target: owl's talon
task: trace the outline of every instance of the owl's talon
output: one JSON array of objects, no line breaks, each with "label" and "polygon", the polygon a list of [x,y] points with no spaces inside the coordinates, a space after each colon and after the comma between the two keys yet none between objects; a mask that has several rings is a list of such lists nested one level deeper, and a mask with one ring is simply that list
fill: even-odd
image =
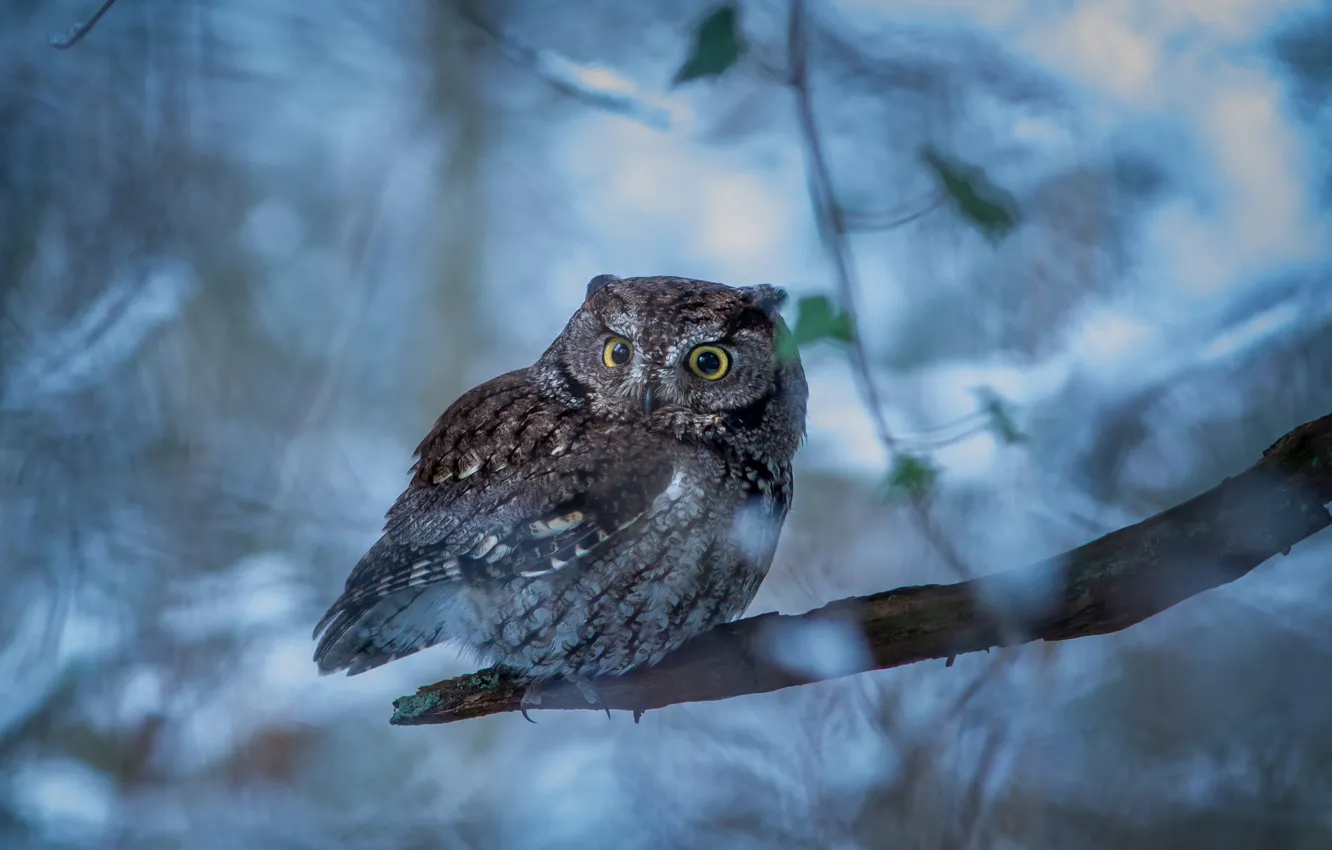
[{"label": "owl's talon", "polygon": [[524,719],[531,723],[537,723],[527,713],[530,708],[537,708],[541,705],[542,699],[540,682],[535,681],[528,684],[524,691],[520,704],[520,713]]},{"label": "owl's talon", "polygon": [[605,704],[595,686],[591,680],[585,677],[579,676],[575,676],[570,679],[575,685],[588,703],[591,705],[599,707],[604,710],[609,720],[611,717],[609,707]]}]

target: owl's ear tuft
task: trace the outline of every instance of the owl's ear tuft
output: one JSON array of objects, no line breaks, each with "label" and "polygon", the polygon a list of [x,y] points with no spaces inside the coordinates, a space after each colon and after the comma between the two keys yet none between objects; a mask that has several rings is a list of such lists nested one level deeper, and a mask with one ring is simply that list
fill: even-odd
[{"label": "owl's ear tuft", "polygon": [[780,308],[787,302],[788,294],[785,289],[774,285],[766,284],[757,285],[741,288],[750,303],[774,321],[779,317]]},{"label": "owl's ear tuft", "polygon": [[616,276],[608,274],[602,274],[592,278],[587,285],[585,296],[585,300],[608,285],[619,281],[621,279]]}]

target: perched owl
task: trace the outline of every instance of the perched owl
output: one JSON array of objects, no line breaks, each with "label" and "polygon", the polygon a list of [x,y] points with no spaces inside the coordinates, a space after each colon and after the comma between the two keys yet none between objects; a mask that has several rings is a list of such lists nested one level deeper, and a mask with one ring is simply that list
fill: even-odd
[{"label": "perched owl", "polygon": [[787,331],[778,312],[786,293],[770,285],[736,288],[710,282],[669,277],[619,278],[603,274],[589,282],[582,306],[536,364],[497,377],[465,393],[445,411],[418,448],[411,483],[389,512],[383,535],[353,569],[343,592],[315,629],[319,671],[359,673],[443,641],[455,641],[481,658],[507,666],[536,683],[559,676],[577,683],[655,663],[687,639],[744,613],[769,568],[792,495],[792,459],[804,435],[807,388],[799,358],[778,341]]}]

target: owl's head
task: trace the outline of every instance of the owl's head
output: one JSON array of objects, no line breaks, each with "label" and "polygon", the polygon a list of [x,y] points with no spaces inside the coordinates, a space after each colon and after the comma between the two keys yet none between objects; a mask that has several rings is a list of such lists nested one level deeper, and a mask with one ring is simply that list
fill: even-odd
[{"label": "owl's head", "polygon": [[618,278],[603,274],[589,282],[584,303],[540,361],[564,382],[570,395],[599,413],[617,419],[640,419],[674,429],[724,421],[734,430],[767,426],[803,432],[807,389],[798,356],[785,345],[779,355],[779,338],[788,332],[779,312],[787,294],[776,286],[731,287],[718,283],[674,277]]}]

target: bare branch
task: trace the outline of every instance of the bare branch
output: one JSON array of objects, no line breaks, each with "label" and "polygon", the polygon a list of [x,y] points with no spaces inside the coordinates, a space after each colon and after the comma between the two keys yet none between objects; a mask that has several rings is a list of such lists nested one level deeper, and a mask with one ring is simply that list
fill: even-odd
[{"label": "bare branch", "polygon": [[[830,170],[817,127],[808,77],[808,46],[805,34],[805,16],[803,0],[792,0],[788,27],[790,83],[795,93],[798,119],[806,151],[808,182],[818,224],[833,262],[838,292],[844,310],[856,318],[857,289],[851,260],[843,209],[837,201]],[[891,454],[895,450],[896,442],[884,416],[877,388],[872,378],[858,327],[849,344],[858,387],[880,441]]]},{"label": "bare branch", "polygon": [[[855,622],[863,631],[870,655],[862,670],[888,668],[1034,640],[1056,641],[1120,631],[1203,591],[1238,579],[1266,560],[1332,524],[1326,505],[1332,501],[1332,414],[1299,427],[1280,439],[1249,469],[1189,501],[1047,561],[957,584],[908,587],[868,596],[841,600],[800,616],[764,615],[727,624],[694,639],[657,666],[594,682],[606,707],[639,713],[672,704],[716,700],[771,691],[817,681],[817,677],[787,669],[767,650],[775,634],[827,619]],[[491,668],[421,688],[415,695],[395,701],[394,725],[415,725],[444,723],[519,709],[525,682],[500,669]],[[550,684],[542,688],[542,709],[593,709],[575,686]]]},{"label": "bare branch", "polygon": [[843,219],[846,228],[858,231],[886,231],[896,229],[911,223],[944,206],[945,199],[942,193],[935,192],[922,199],[909,204],[904,204],[901,209],[886,213],[877,214],[844,210]]},{"label": "bare branch", "polygon": [[659,130],[669,130],[678,122],[668,102],[642,91],[629,79],[611,69],[581,64],[552,50],[535,48],[518,42],[487,21],[468,4],[460,4],[459,16],[488,37],[511,62],[535,75],[553,88],[598,109],[628,117]]},{"label": "bare branch", "polygon": [[99,21],[111,8],[117,0],[105,0],[101,6],[87,22],[73,25],[63,34],[52,33],[48,37],[48,44],[52,47],[58,49],[69,49],[83,39],[96,25]]}]

